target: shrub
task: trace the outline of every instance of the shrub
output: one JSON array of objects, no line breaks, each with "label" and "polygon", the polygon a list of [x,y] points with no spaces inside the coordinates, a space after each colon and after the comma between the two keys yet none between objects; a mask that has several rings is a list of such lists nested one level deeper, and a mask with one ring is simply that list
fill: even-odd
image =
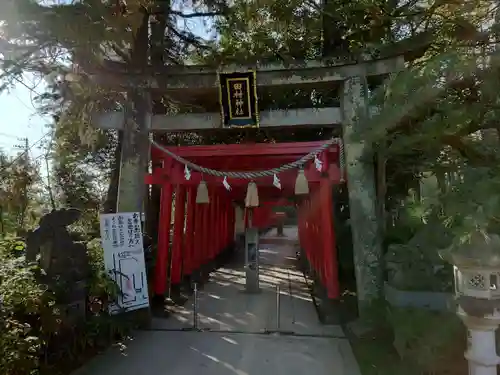
[{"label": "shrub", "polygon": [[466,347],[466,328],[454,312],[435,312],[423,309],[413,308],[401,308],[389,306],[385,301],[381,300],[373,303],[370,309],[370,319],[366,322],[374,330],[368,330],[360,337],[351,337],[353,348],[363,375],[465,375],[468,369],[464,354]]},{"label": "shrub", "polygon": [[91,274],[88,287],[88,309],[85,321],[77,327],[78,333],[68,328],[64,317],[57,307],[55,297],[45,286],[38,283],[36,277],[37,273],[42,271],[35,265],[27,265],[24,257],[22,244],[17,241],[0,241],[0,375],[13,375],[58,374],[62,367],[66,372],[78,366],[91,355],[95,354],[100,349],[125,336],[128,332],[130,325],[126,317],[110,316],[107,309],[108,304],[116,295],[118,288],[104,271],[103,253],[98,240],[91,241],[87,246],[91,265]]},{"label": "shrub", "polygon": [[24,256],[20,256],[11,250],[17,246],[13,241],[5,241],[0,244],[0,373],[7,375],[23,375],[36,373],[39,366],[40,355],[45,345],[50,330],[57,330],[58,320],[58,313],[54,306],[54,300],[52,295],[46,291],[44,287],[36,282],[35,277],[36,266],[26,266]]},{"label": "shrub", "polygon": [[464,326],[456,314],[449,312],[434,312],[421,309],[407,308],[389,308],[387,318],[393,328],[394,340],[393,344],[403,363],[414,370],[419,374],[436,374],[449,373],[458,374],[467,368],[463,355],[465,350],[466,334]]},{"label": "shrub", "polygon": [[[90,302],[91,311],[95,314],[105,313],[107,311],[108,303],[117,296],[120,291],[117,285],[109,276],[105,271],[103,251],[100,239],[92,239],[87,245],[91,270],[91,274],[89,282],[89,289],[88,291]],[[98,309],[96,303],[100,305]]]}]

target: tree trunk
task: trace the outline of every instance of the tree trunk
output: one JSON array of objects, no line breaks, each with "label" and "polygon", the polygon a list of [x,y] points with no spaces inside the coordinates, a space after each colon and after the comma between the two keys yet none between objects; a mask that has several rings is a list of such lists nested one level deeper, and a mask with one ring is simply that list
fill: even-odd
[{"label": "tree trunk", "polygon": [[323,57],[344,56],[349,52],[349,42],[342,37],[346,31],[344,30],[341,22],[334,16],[336,13],[336,9],[334,9],[335,3],[330,0],[323,0],[322,5],[323,10],[322,19],[322,53]]},{"label": "tree trunk", "polygon": [[[150,48],[150,54],[151,62],[154,67],[164,67],[166,60],[166,51],[171,48],[170,42],[166,42],[171,39],[165,37],[171,4],[169,0],[157,0],[157,4],[165,11],[162,13],[157,13],[154,19],[151,23]],[[146,208],[146,216],[145,231],[152,239],[155,244],[157,241],[158,235],[159,219],[161,200],[161,191],[162,189],[160,185],[152,185],[150,194],[148,193],[148,204]],[[166,108],[162,100],[153,100],[153,114],[162,114],[166,113]],[[153,139],[161,143],[163,137],[159,134],[153,134]],[[152,165],[153,172],[156,166]]]},{"label": "tree trunk", "polygon": [[[146,169],[149,161],[149,143],[148,136],[152,112],[151,105],[151,94],[138,86],[127,90],[127,105],[125,111],[125,118],[123,132],[123,137],[118,188],[117,212],[144,212],[145,182]],[[148,65],[149,45],[149,15],[146,9],[141,9],[141,16],[142,20],[138,29],[135,34],[135,39],[130,53],[131,59],[130,68],[141,72]]]}]

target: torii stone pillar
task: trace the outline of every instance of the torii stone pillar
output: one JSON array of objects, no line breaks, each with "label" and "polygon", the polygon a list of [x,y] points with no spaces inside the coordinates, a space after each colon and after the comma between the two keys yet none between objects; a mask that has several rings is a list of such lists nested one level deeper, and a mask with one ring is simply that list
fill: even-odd
[{"label": "torii stone pillar", "polygon": [[[130,90],[131,92],[128,99],[131,106],[130,111],[126,113],[123,134],[117,203],[117,212],[141,212],[141,217],[144,210],[145,191],[146,187],[144,182],[149,160],[149,145],[148,134],[151,124],[152,111],[151,108],[151,100],[149,94],[142,93],[138,90]],[[137,310],[130,313],[141,327],[146,328],[150,328],[152,316],[151,309],[148,305],[148,308]]]},{"label": "torii stone pillar", "polygon": [[351,228],[353,240],[353,249],[359,313],[361,319],[367,317],[367,308],[372,301],[380,296],[383,288],[382,249],[376,209],[376,187],[373,159],[371,145],[364,142],[362,134],[364,124],[369,121],[368,116],[358,119],[360,114],[366,113],[365,90],[361,77],[357,76],[345,79],[342,100],[343,120],[342,124],[350,211]]},{"label": "torii stone pillar", "polygon": [[128,112],[126,110],[123,134],[117,203],[117,212],[138,212],[143,213],[146,186],[144,180],[149,160],[149,147],[148,134],[151,127],[152,112],[151,105],[151,99],[149,95],[138,90],[131,90],[132,94],[129,100],[130,106],[134,106]]}]

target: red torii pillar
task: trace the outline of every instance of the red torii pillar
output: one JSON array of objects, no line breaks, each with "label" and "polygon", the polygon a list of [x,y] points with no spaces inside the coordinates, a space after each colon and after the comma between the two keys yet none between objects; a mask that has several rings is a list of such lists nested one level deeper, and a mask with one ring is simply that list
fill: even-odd
[{"label": "red torii pillar", "polygon": [[[340,298],[340,289],[338,277],[338,266],[332,210],[333,202],[331,182],[327,172],[323,172],[320,180],[319,187],[312,185],[310,196],[303,201],[299,206],[298,212],[299,218],[299,237],[306,256],[312,268],[318,277],[318,279],[325,288],[329,299],[335,300]],[[323,159],[323,163],[329,172],[328,160]]]},{"label": "red torii pillar", "polygon": [[196,190],[193,186],[189,186],[188,191],[186,220],[185,239],[185,247],[183,267],[182,273],[186,276],[191,275],[194,269],[193,266],[195,254],[194,253],[196,244],[195,243],[196,231],[195,226],[196,204]]},{"label": "red torii pillar", "polygon": [[231,226],[231,222],[232,212],[235,210],[232,210],[232,206],[231,201],[227,199],[224,204],[224,235],[224,247],[226,248],[230,245],[231,241],[230,239],[231,229],[230,231]]},{"label": "red torii pillar", "polygon": [[210,192],[209,216],[209,229],[207,239],[208,239],[209,247],[208,255],[206,260],[209,262],[213,260],[217,245],[216,243],[217,239],[216,227],[217,213],[217,198],[216,194],[212,188]]},{"label": "red torii pillar", "polygon": [[228,200],[227,207],[228,218],[227,222],[226,239],[226,245],[230,245],[229,244],[234,241],[235,235],[235,208],[230,200]]},{"label": "red torii pillar", "polygon": [[225,234],[226,227],[227,213],[226,209],[227,205],[227,200],[225,197],[221,197],[220,206],[220,246],[219,253],[221,253],[226,247],[226,232]]},{"label": "red torii pillar", "polygon": [[221,206],[222,206],[221,202],[222,198],[217,194],[215,194],[214,219],[214,251],[212,254],[212,260],[214,260],[221,250],[222,245],[221,242],[222,229],[221,224],[222,220],[221,211]]},{"label": "red torii pillar", "polygon": [[319,231],[320,220],[319,215],[319,204],[318,195],[316,189],[310,193],[312,194],[309,207],[310,211],[309,213],[312,226],[311,243],[312,241],[312,253],[313,251],[315,261],[314,266],[315,271],[318,276],[320,281],[323,282],[322,277],[322,254],[321,239]]},{"label": "red torii pillar", "polygon": [[172,195],[173,189],[171,183],[164,183],[162,187],[161,196],[159,228],[158,233],[158,243],[157,256],[155,268],[155,274],[154,293],[157,295],[164,295],[167,289],[168,269],[168,258],[170,242],[170,227],[172,208]]},{"label": "red torii pillar", "polygon": [[206,271],[203,267],[206,263],[209,257],[210,251],[210,206],[214,203],[210,202],[209,204],[200,204],[201,212],[201,239],[199,251],[200,252],[199,263],[199,267],[201,275],[202,280],[206,278]]},{"label": "red torii pillar", "polygon": [[338,266],[335,236],[334,231],[334,226],[332,214],[333,199],[332,194],[332,187],[327,177],[322,177],[320,184],[320,203],[321,231],[321,237],[323,241],[323,273],[325,277],[325,281],[328,298],[337,299],[340,297],[340,291],[338,279]]},{"label": "red torii pillar", "polygon": [[309,263],[309,269],[310,271],[314,269],[314,259],[313,255],[311,251],[311,241],[312,233],[311,228],[312,228],[309,217],[309,196],[303,200],[302,205],[302,211],[303,223],[304,241],[304,245]]},{"label": "red torii pillar", "polygon": [[219,211],[219,226],[220,230],[219,237],[219,253],[220,253],[224,250],[226,246],[225,239],[225,230],[227,214],[226,208],[227,198],[222,196],[221,197]]},{"label": "red torii pillar", "polygon": [[304,246],[305,242],[304,232],[303,215],[302,210],[303,212],[302,204],[298,203],[295,205],[297,218],[298,233],[298,237],[301,250],[302,253],[301,256],[305,256],[307,257]]},{"label": "red torii pillar", "polygon": [[182,276],[182,254],[184,234],[185,215],[186,193],[186,187],[183,185],[178,185],[176,190],[175,203],[175,211],[174,232],[172,244],[171,274],[171,285],[176,285],[180,284]]},{"label": "red torii pillar", "polygon": [[203,232],[203,219],[204,215],[205,205],[197,204],[195,203],[194,230],[194,246],[193,250],[192,271],[199,271],[200,266],[202,262],[202,249],[204,245]]},{"label": "red torii pillar", "polygon": [[322,248],[323,258],[323,272],[325,279],[325,286],[328,298],[333,299],[340,299],[340,289],[338,273],[339,267],[337,257],[336,241],[334,229],[333,212],[333,196],[331,180],[329,174],[339,173],[337,169],[332,170],[329,165],[331,165],[328,154],[322,153],[320,156],[324,166],[324,171],[321,175],[319,192],[321,225],[321,236],[323,240]]},{"label": "red torii pillar", "polygon": [[313,238],[314,240],[314,250],[316,254],[316,272],[317,272],[322,285],[325,286],[325,276],[323,270],[323,239],[321,235],[321,225],[322,227],[321,218],[321,205],[318,188],[315,185],[314,190],[314,194],[312,198],[312,216],[314,232]]}]

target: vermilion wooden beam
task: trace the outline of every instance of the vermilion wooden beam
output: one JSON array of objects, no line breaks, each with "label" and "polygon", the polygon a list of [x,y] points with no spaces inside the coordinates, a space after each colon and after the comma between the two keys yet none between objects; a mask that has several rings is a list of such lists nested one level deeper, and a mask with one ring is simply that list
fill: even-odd
[{"label": "vermilion wooden beam", "polygon": [[270,168],[276,168],[282,165],[293,162],[299,158],[296,156],[265,156],[249,155],[247,156],[238,156],[226,157],[222,156],[216,157],[191,157],[187,159],[191,162],[208,168],[230,171],[230,170],[243,171],[249,171],[266,170]]},{"label": "vermilion wooden beam", "polygon": [[[248,155],[259,156],[270,156],[275,155],[282,156],[286,155],[301,156],[305,155],[323,145],[325,141],[315,141],[313,142],[268,143],[238,144],[224,144],[196,146],[179,146],[175,147],[169,146],[165,148],[177,155],[185,158],[196,157],[213,157],[228,156],[235,157]],[[153,158],[168,158],[170,157],[160,150],[153,146],[151,150]],[[338,145],[332,145],[327,152],[338,153]]]},{"label": "vermilion wooden beam", "polygon": [[[297,156],[282,156],[278,157],[262,156],[247,156],[215,157],[189,158],[190,161],[201,166],[222,171],[255,171],[266,170],[279,167],[297,160]],[[182,164],[167,158],[169,162],[164,168],[155,168],[155,174],[159,171],[163,170],[163,174],[171,175],[171,169],[175,169],[177,173],[184,175],[184,168],[178,168]],[[330,154],[321,154],[320,159],[327,159],[330,164],[336,164],[337,156]],[[305,164],[307,170],[309,169],[315,172],[314,163],[311,161]],[[192,171],[192,174],[198,172]]]},{"label": "vermilion wooden beam", "polygon": [[[191,172],[191,176],[190,180],[186,180],[183,170],[176,168],[169,172],[160,170],[156,170],[153,174],[148,174],[145,178],[146,184],[161,184],[168,182],[173,184],[192,185],[198,185],[202,179],[208,184],[213,185],[218,185],[222,188],[223,177],[217,177],[209,175],[203,175],[197,172]],[[291,170],[278,174],[282,187],[294,187],[297,175],[297,170]],[[310,183],[319,183],[322,175],[311,165],[305,171],[306,177]],[[340,171],[337,165],[330,165],[328,171],[328,177],[332,183],[340,183]],[[273,176],[269,176],[255,179],[257,186],[273,186]],[[248,187],[248,179],[237,179],[229,178],[228,182],[232,188],[239,186]]]}]

